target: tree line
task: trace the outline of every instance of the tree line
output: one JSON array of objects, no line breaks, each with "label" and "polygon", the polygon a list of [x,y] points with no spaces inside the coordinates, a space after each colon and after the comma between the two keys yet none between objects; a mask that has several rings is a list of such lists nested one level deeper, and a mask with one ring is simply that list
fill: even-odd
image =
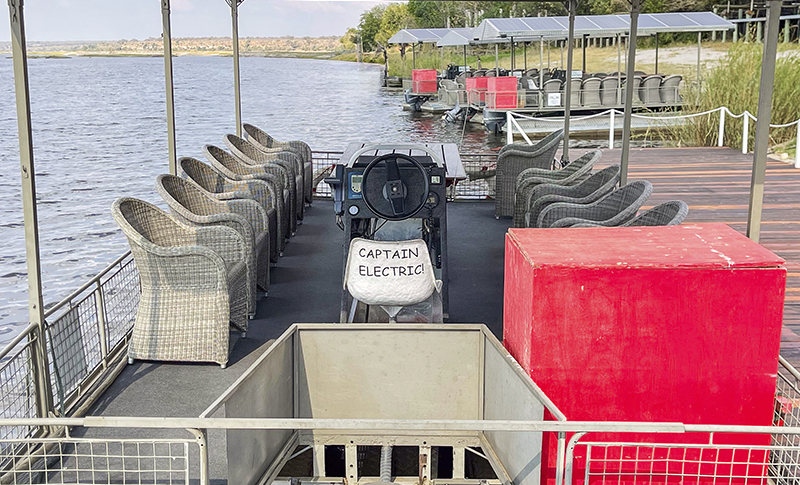
[{"label": "tree line", "polygon": [[[363,51],[373,51],[388,47],[387,42],[389,38],[401,29],[411,28],[476,27],[483,19],[490,18],[552,16],[566,15],[565,5],[560,2],[442,1],[410,0],[406,3],[395,3],[387,5],[378,5],[362,13],[358,26],[349,29],[341,41],[347,49],[359,48]],[[710,10],[714,2],[710,0],[644,0],[642,4],[642,13],[649,13]],[[578,15],[603,15],[629,12],[629,3],[625,0],[584,0],[578,3]],[[405,47],[401,45],[401,54]]]}]

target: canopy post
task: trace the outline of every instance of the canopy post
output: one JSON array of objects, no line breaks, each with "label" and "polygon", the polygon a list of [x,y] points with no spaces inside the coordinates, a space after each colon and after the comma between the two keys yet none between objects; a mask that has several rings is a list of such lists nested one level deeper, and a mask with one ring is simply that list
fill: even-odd
[{"label": "canopy post", "polygon": [[564,116],[564,135],[562,155],[562,165],[569,162],[569,149],[571,94],[571,77],[573,60],[575,19],[577,7],[577,0],[567,0],[568,4],[569,25],[568,30],[567,60],[565,85]]},{"label": "canopy post", "polygon": [[659,36],[657,32],[655,35],[655,64],[654,69],[655,69],[653,74],[658,74],[658,62],[659,42]]},{"label": "canopy post", "polygon": [[32,141],[31,118],[25,31],[24,27],[23,0],[8,0],[13,61],[15,93],[20,153],[21,176],[28,287],[28,306],[30,323],[36,326],[35,339],[31,348],[31,365],[35,380],[36,408],[37,416],[43,418],[49,416],[49,412],[52,408],[52,395],[48,368],[41,276],[40,252],[36,195],[34,156]]},{"label": "canopy post", "polygon": [[416,43],[412,43],[412,70],[416,69],[415,56],[415,47]]},{"label": "canopy post", "polygon": [[582,39],[582,69],[585,73],[587,68],[586,63],[586,46],[588,38],[587,34],[583,34]]},{"label": "canopy post", "polygon": [[[627,176],[630,148],[631,126],[631,119],[633,103],[633,89],[625,89],[625,97],[623,127],[620,180],[620,186],[624,186],[627,182]],[[638,18],[640,11],[640,5],[639,0],[631,0],[630,25],[630,33],[628,37],[628,50],[626,68],[626,79],[629,87],[631,86],[635,73],[635,57],[638,23]]]},{"label": "canopy post", "polygon": [[617,72],[621,72],[621,51],[620,38],[620,34],[616,35],[617,57]]},{"label": "canopy post", "polygon": [[764,41],[757,116],[755,138],[747,228],[747,236],[755,242],[759,242],[762,214],[767,152],[769,137],[769,123],[770,123],[777,48],[779,33],[781,6],[781,0],[768,0],[768,6],[766,14],[766,29]]},{"label": "canopy post", "polygon": [[539,89],[542,90],[543,88],[543,84],[544,80],[543,79],[544,75],[543,70],[543,58],[541,44],[542,46],[542,37],[540,37],[540,43],[539,76]]},{"label": "canopy post", "polygon": [[701,43],[702,33],[698,31],[697,36],[697,100],[698,106],[700,101],[701,83]]},{"label": "canopy post", "polygon": [[238,5],[244,0],[227,0],[231,8],[232,24],[232,32],[234,83],[235,111],[236,125],[236,135],[241,137],[242,133],[242,122],[241,103],[240,80],[239,51],[238,28]]},{"label": "canopy post", "polygon": [[511,60],[511,70],[513,74],[513,72],[515,68],[515,48],[513,35],[510,39]]},{"label": "canopy post", "polygon": [[496,42],[495,45],[495,76],[499,78],[499,46]]},{"label": "canopy post", "polygon": [[467,46],[465,45],[463,46],[464,50],[464,72],[466,73],[468,69],[467,60]]},{"label": "canopy post", "polygon": [[526,71],[528,70],[527,65],[527,42],[523,42],[523,54],[524,66],[524,70]]},{"label": "canopy post", "polygon": [[169,173],[173,175],[177,175],[176,136],[175,127],[174,104],[174,88],[173,75],[171,30],[170,19],[170,0],[161,0],[162,16],[163,40],[165,74],[166,112],[169,165]]}]

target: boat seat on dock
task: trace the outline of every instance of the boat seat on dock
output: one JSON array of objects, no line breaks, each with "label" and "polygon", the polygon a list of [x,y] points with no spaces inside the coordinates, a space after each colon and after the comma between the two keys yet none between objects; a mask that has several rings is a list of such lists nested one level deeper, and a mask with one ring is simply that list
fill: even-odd
[{"label": "boat seat on dock", "polygon": [[559,129],[540,140],[536,145],[518,144],[507,144],[498,152],[496,178],[495,217],[509,217],[514,214],[515,192],[517,176],[524,170],[532,168],[548,169],[552,167],[555,154],[562,142],[564,135],[564,129]]},{"label": "boat seat on dock", "polygon": [[672,105],[681,103],[682,101],[678,91],[679,86],[682,80],[682,75],[671,75],[664,78],[661,83],[659,91],[661,103]]},{"label": "boat seat on dock", "polygon": [[582,155],[559,170],[552,170],[541,168],[530,168],[520,172],[516,180],[513,213],[515,227],[521,227],[524,223],[524,216],[531,191],[538,185],[550,183],[566,186],[576,185],[589,177],[592,169],[602,156],[602,151],[596,150]]},{"label": "boat seat on dock", "polygon": [[597,226],[610,227],[621,226],[635,217],[639,209],[647,200],[652,192],[652,185],[647,181],[634,181],[617,190],[610,193],[596,201],[589,204],[580,204],[560,202],[552,204],[545,208],[539,216],[540,227],[561,228],[566,227],[593,227]]},{"label": "boat seat on dock", "polygon": [[590,77],[582,82],[582,105],[587,107],[602,106],[602,101],[600,91],[602,81],[600,78],[594,77]]},{"label": "boat seat on dock", "polygon": [[152,204],[134,198],[120,198],[112,204],[112,216],[128,239],[141,282],[141,294],[128,350],[128,359],[193,362],[215,362],[225,368],[229,357],[230,323],[244,333],[247,329],[250,300],[246,265],[243,261],[247,250],[245,241],[235,229],[225,226],[188,226]]},{"label": "boat seat on dock", "polygon": [[270,239],[270,259],[271,263],[277,263],[279,253],[278,242],[282,236],[276,206],[279,196],[272,185],[262,180],[254,179],[239,181],[228,179],[208,165],[192,157],[181,157],[178,162],[184,174],[193,182],[205,190],[213,197],[220,200],[241,199],[251,199],[260,203],[267,213]]},{"label": "boat seat on dock", "polygon": [[263,130],[251,124],[243,123],[243,129],[246,139],[261,150],[270,153],[276,150],[291,150],[296,152],[300,155],[304,165],[304,178],[303,191],[305,200],[307,204],[311,204],[313,199],[313,187],[311,183],[313,176],[313,154],[311,148],[306,142],[298,140],[284,141],[278,141]]},{"label": "boat seat on dock", "polygon": [[648,106],[659,105],[661,104],[660,89],[662,80],[662,76],[658,75],[650,75],[643,79],[642,83],[639,89],[639,97],[644,104]]}]

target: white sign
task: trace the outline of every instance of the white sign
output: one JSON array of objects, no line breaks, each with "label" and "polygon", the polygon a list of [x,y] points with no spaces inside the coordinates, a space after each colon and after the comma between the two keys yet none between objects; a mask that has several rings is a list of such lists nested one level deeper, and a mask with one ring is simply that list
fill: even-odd
[{"label": "white sign", "polygon": [[426,243],[420,239],[405,241],[377,241],[355,238],[351,242],[345,275],[345,286],[353,297],[368,304],[404,306],[425,301],[435,290],[436,281]]},{"label": "white sign", "polygon": [[581,79],[583,76],[583,71],[579,70],[575,70],[571,71],[571,78],[574,79]]},{"label": "white sign", "polygon": [[549,106],[560,106],[561,104],[561,93],[548,93],[547,104]]}]

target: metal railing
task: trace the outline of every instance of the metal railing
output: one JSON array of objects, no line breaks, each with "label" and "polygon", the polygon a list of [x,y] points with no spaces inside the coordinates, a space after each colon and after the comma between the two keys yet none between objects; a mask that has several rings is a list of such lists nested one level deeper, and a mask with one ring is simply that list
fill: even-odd
[{"label": "metal railing", "polygon": [[[473,200],[490,198],[494,196],[494,177],[497,155],[493,153],[470,153],[461,155],[461,160],[468,178],[448,187],[448,200]],[[333,165],[338,163],[343,151],[312,151],[312,160],[315,183],[314,196],[318,198],[331,198],[330,186],[323,181],[324,177],[328,174]]]},{"label": "metal railing", "polygon": [[[750,120],[757,121],[757,117],[748,111],[738,114],[733,113],[725,106],[714,109],[685,115],[655,115],[631,114],[632,118],[645,120],[665,125],[671,122],[703,116],[708,116],[718,113],[719,117],[717,140],[717,147],[724,147],[724,141],[726,125],[726,115],[735,118],[743,118],[742,135],[742,153],[747,155],[749,148]],[[512,143],[515,133],[520,135],[528,144],[533,144],[525,131],[518,121],[525,120],[552,127],[550,131],[557,129],[564,123],[563,119],[539,118],[525,114],[508,111],[506,117],[507,143]],[[609,149],[614,147],[615,131],[622,129],[621,123],[623,112],[615,109],[610,109],[602,112],[582,117],[571,117],[570,122],[573,127],[578,123],[608,116]],[[800,118],[792,122],[784,124],[770,124],[769,128],[785,128],[796,125],[796,138],[800,143]],[[800,150],[796,149],[794,166],[800,169]],[[602,129],[599,121],[594,121],[594,126],[598,129]]]}]

